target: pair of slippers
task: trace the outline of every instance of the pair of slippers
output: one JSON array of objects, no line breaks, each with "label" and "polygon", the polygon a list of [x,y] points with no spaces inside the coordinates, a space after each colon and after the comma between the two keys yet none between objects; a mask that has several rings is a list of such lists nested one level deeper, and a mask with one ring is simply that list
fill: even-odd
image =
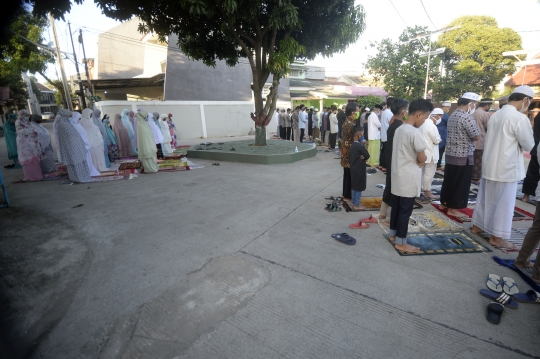
[{"label": "pair of slippers", "polygon": [[533,290],[530,290],[525,293],[520,293],[516,283],[512,278],[506,277],[500,278],[500,276],[493,274],[489,274],[488,279],[486,284],[490,290],[483,289],[479,290],[481,295],[493,300],[495,302],[490,302],[487,307],[487,320],[494,324],[499,324],[506,307],[513,309],[518,309],[518,302],[540,304],[540,293]]},{"label": "pair of slippers", "polygon": [[352,245],[356,244],[356,239],[350,236],[349,234],[345,233],[335,233],[331,235],[331,237],[338,241],[347,245]]},{"label": "pair of slippers", "polygon": [[339,206],[339,202],[338,201],[334,201],[332,202],[327,204],[325,208],[326,210],[330,212],[340,211],[343,209]]}]

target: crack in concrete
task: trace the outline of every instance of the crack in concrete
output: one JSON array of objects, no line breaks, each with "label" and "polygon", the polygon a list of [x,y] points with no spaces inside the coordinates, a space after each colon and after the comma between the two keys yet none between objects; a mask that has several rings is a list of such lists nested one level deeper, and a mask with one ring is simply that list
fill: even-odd
[{"label": "crack in concrete", "polygon": [[463,331],[459,329],[422,316],[414,312],[405,310],[384,302],[378,299],[351,289],[324,280],[307,273],[301,271],[276,262],[241,250],[240,253],[256,258],[291,271],[308,277],[325,284],[341,289],[368,299],[388,306],[398,311],[411,315],[428,322],[474,339],[479,340],[488,344],[497,346],[498,347],[531,358],[540,359],[540,356],[536,356],[515,348],[508,346],[496,341],[492,341],[478,337],[472,334]]}]

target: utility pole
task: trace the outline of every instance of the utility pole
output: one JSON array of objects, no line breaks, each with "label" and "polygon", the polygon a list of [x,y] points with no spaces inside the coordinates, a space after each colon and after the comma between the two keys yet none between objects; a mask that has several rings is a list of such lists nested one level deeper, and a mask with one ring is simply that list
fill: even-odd
[{"label": "utility pole", "polygon": [[64,68],[62,56],[59,45],[54,19],[51,13],[49,13],[49,20],[53,31],[53,35],[56,51],[57,58],[60,66],[65,95],[65,99],[67,108],[71,111],[73,111],[73,105],[72,107],[71,97]]},{"label": "utility pole", "polygon": [[87,79],[87,89],[89,92],[91,96],[89,97],[90,101],[90,108],[94,109],[94,96],[91,83],[88,66],[88,60],[85,53],[85,49],[83,39],[82,29],[79,29],[79,34],[78,41],[82,46],[83,53],[84,59],[85,71]]},{"label": "utility pole", "polygon": [[74,60],[77,73],[80,90],[80,96],[82,103],[81,110],[85,109],[86,107],[86,102],[84,90],[82,82],[80,75],[75,49],[71,30],[70,22],[68,20],[68,26],[70,34],[70,36],[72,44]]}]

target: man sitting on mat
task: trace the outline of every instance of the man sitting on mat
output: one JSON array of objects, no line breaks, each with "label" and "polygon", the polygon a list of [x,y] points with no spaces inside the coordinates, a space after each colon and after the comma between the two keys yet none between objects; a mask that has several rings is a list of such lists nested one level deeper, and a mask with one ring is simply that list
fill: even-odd
[{"label": "man sitting on mat", "polygon": [[402,251],[419,253],[420,249],[407,243],[407,236],[409,219],[412,213],[415,201],[415,197],[419,196],[421,188],[420,180],[421,170],[426,160],[425,150],[426,146],[422,132],[418,129],[425,121],[433,109],[432,102],[422,99],[416,99],[409,106],[409,114],[406,121],[395,132],[395,136],[393,140],[393,148],[391,169],[392,195],[392,207],[390,225],[390,240],[395,242],[395,248]]}]

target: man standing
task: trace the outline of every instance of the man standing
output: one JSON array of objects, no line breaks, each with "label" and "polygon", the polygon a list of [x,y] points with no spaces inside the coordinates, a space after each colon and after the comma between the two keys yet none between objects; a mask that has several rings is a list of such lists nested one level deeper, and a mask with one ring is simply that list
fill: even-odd
[{"label": "man standing", "polygon": [[444,113],[439,124],[436,125],[439,132],[441,138],[441,142],[439,144],[439,155],[437,165],[437,170],[442,170],[441,162],[445,151],[447,135],[447,126],[449,117],[448,115],[451,105],[450,101],[445,101],[441,103],[441,108]]},{"label": "man standing", "polygon": [[288,117],[286,113],[285,114],[285,109],[281,109],[279,116],[280,132],[280,138],[282,139],[286,139],[286,121]]},{"label": "man standing", "polygon": [[522,201],[529,202],[530,196],[534,196],[537,189],[540,178],[540,166],[538,160],[537,154],[537,150],[539,146],[540,138],[540,108],[534,108],[530,113],[531,117],[534,118],[533,132],[535,144],[533,148],[530,152],[531,157],[523,184],[522,189],[523,195]]},{"label": "man standing", "polygon": [[448,121],[448,132],[446,148],[446,163],[440,199],[441,203],[440,208],[445,209],[447,207],[449,215],[468,220],[470,218],[458,211],[467,207],[472,176],[474,149],[474,142],[480,138],[480,134],[475,122],[470,113],[475,111],[480,96],[471,92],[466,92],[458,101],[457,108],[450,117]]},{"label": "man standing", "polygon": [[308,137],[310,141],[312,139],[313,131],[313,122],[314,106],[311,106],[309,111],[308,114],[308,124],[307,122],[308,130]]},{"label": "man standing", "polygon": [[280,132],[279,115],[279,110],[277,107],[275,112],[272,118],[273,122],[275,122],[277,127],[276,133],[276,137],[280,138]]},{"label": "man standing", "polygon": [[378,116],[382,110],[382,106],[376,104],[375,108],[368,118],[368,150],[370,157],[367,162],[370,166],[374,167],[379,165],[380,143],[380,132],[381,124]]},{"label": "man standing", "polygon": [[338,111],[337,115],[338,125],[338,135],[337,137],[341,139],[342,137],[342,127],[344,122],[346,118],[346,115],[344,111],[345,109],[345,105],[343,105]]},{"label": "man standing", "polygon": [[388,97],[386,104],[386,109],[382,112],[381,119],[381,133],[380,131],[381,141],[380,158],[379,162],[384,171],[387,167],[386,162],[386,153],[387,135],[387,131],[390,125],[390,121],[393,116],[391,109],[392,104],[395,100],[391,97]]},{"label": "man standing", "polygon": [[300,142],[300,132],[299,128],[300,116],[300,108],[298,105],[293,112],[291,118],[291,124],[294,138],[294,142]]},{"label": "man standing", "polygon": [[472,183],[479,185],[480,180],[482,175],[482,157],[484,149],[484,144],[488,123],[490,116],[488,112],[494,99],[486,98],[481,100],[478,107],[474,113],[472,113],[472,116],[476,122],[478,128],[480,132],[480,138],[474,142],[475,147],[474,156],[474,163],[473,168]]},{"label": "man standing", "polygon": [[489,243],[495,246],[510,249],[516,249],[516,245],[508,243],[505,239],[510,239],[514,211],[517,183],[525,176],[523,156],[523,150],[530,151],[534,145],[533,134],[529,119],[523,113],[527,111],[535,92],[528,86],[518,86],[510,96],[508,103],[491,117],[485,140],[485,149],[481,181],[472,221],[473,225],[472,232],[477,233],[483,230],[491,234]]},{"label": "man standing", "polygon": [[321,116],[321,127],[320,125],[321,133],[321,141],[324,145],[325,141],[326,130],[327,131],[329,130],[329,126],[328,119],[329,115],[328,111],[326,107],[324,107]]},{"label": "man standing", "polygon": [[291,110],[289,107],[285,115],[286,116],[285,118],[286,136],[286,140],[290,141],[291,139]]},{"label": "man standing", "polygon": [[308,115],[306,106],[300,105],[304,107],[300,110],[299,123],[299,133],[300,131],[299,138],[300,142],[302,143],[305,135],[305,132],[306,126],[308,122]]},{"label": "man standing", "polygon": [[318,139],[320,139],[319,120],[318,112],[319,112],[318,108],[315,108],[312,117],[312,136],[313,140]]}]

